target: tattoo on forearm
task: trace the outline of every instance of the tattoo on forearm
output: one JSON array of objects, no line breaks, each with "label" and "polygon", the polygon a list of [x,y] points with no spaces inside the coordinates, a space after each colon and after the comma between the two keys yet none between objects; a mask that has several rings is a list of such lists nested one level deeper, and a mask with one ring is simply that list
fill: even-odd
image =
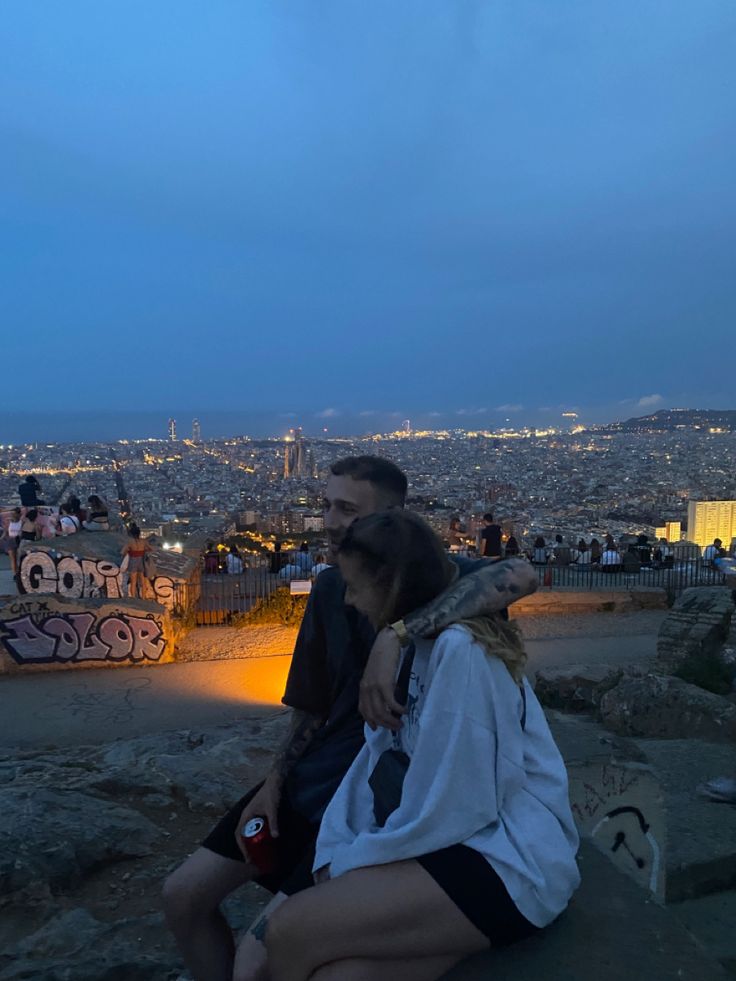
[{"label": "tattoo on forearm", "polygon": [[268,923],[268,917],[264,914],[249,931],[257,941],[264,942],[265,935]]},{"label": "tattoo on forearm", "polygon": [[275,759],[272,770],[283,781],[295,763],[303,754],[307,746],[323,723],[323,718],[301,710],[294,709],[292,716],[290,728],[285,740]]},{"label": "tattoo on forearm", "polygon": [[458,579],[433,601],[405,618],[405,624],[408,632],[416,636],[432,636],[451,624],[460,620],[494,613],[520,598],[534,591],[536,587],[536,575],[528,564],[517,560],[479,564],[479,569]]}]

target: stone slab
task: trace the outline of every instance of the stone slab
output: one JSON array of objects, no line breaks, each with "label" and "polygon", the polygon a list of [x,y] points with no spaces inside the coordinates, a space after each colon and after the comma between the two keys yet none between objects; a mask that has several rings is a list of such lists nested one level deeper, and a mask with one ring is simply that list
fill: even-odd
[{"label": "stone slab", "polygon": [[714,802],[698,795],[697,785],[715,777],[736,775],[736,748],[728,745],[691,740],[668,740],[638,739],[633,741],[657,775],[664,792],[667,826],[667,901],[673,902],[719,890],[736,887],[736,806]]},{"label": "stone slab", "polygon": [[736,890],[730,890],[682,902],[670,907],[671,911],[708,951],[728,970],[736,975],[736,932],[734,928],[736,921]]},{"label": "stone slab", "polygon": [[632,880],[620,872],[590,844],[583,843],[579,857],[582,883],[569,908],[558,921],[538,936],[506,949],[494,951],[468,959],[445,976],[444,981],[534,981],[542,977],[546,981],[619,981],[626,978],[664,981],[725,981],[729,976],[722,966],[708,954],[669,909],[661,906]]},{"label": "stone slab", "polygon": [[175,638],[172,619],[164,608],[157,603],[136,599],[72,599],[50,594],[14,597],[0,606],[0,674],[25,674],[41,671],[76,671],[87,668],[112,667],[166,663],[175,659]]}]

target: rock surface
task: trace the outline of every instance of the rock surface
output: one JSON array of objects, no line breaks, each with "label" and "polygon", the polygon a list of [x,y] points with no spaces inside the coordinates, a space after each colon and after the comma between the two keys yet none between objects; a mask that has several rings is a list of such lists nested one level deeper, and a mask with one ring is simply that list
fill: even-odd
[{"label": "rock surface", "polygon": [[640,677],[627,677],[602,697],[600,703],[600,717],[604,724],[613,731],[622,735],[675,739],[682,738],[710,740],[717,742],[736,742],[736,706],[726,698],[713,694],[676,678],[650,674]]},{"label": "rock surface", "polygon": [[664,674],[675,673],[684,662],[693,657],[712,654],[720,649],[727,640],[734,611],[734,605],[731,590],[724,587],[693,587],[683,592],[660,627],[657,643],[657,654],[658,670]]},{"label": "rock surface", "polygon": [[594,665],[572,665],[560,668],[545,668],[536,672],[535,692],[542,705],[554,709],[575,712],[587,712],[596,710],[604,694],[618,684],[624,675],[624,668],[603,664]]}]

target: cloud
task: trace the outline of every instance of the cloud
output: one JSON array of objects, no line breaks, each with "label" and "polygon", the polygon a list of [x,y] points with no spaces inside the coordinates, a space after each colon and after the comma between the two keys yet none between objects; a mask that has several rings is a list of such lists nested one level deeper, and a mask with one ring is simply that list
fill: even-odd
[{"label": "cloud", "polygon": [[504,413],[515,413],[523,411],[524,407],[522,404],[503,404],[496,407],[494,411]]},{"label": "cloud", "polygon": [[475,416],[485,414],[489,411],[486,407],[482,407],[478,408],[470,409],[464,408],[456,410],[456,415],[461,416]]},{"label": "cloud", "polygon": [[338,417],[340,414],[339,410],[332,408],[327,408],[319,412],[315,413],[315,417],[319,419],[326,419]]},{"label": "cloud", "polygon": [[641,409],[650,408],[660,404],[666,400],[659,394],[650,394],[652,395],[642,396],[636,403],[636,407]]},{"label": "cloud", "polygon": [[374,416],[378,414],[377,410],[364,410],[359,413],[359,417],[369,417]]},{"label": "cloud", "polygon": [[297,417],[297,413],[293,412],[286,412],[284,413],[280,413],[278,417],[281,418],[288,419],[292,419]]}]

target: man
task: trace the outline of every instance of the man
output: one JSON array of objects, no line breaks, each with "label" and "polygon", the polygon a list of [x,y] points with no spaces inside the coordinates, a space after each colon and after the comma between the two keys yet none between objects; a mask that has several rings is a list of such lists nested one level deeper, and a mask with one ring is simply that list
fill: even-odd
[{"label": "man", "polygon": [[28,475],[22,483],[18,486],[18,491],[22,507],[31,508],[45,504],[38,496],[41,491],[41,487],[36,477],[32,475]]},{"label": "man", "polygon": [[[398,728],[404,707],[395,703],[393,688],[401,641],[408,635],[432,635],[453,621],[485,612],[495,612],[537,587],[532,567],[519,560],[493,564],[464,561],[462,570],[475,572],[461,577],[431,605],[376,635],[367,620],[344,603],[344,584],[337,566],[322,571],[314,583],[297,641],[283,701],[294,710],[289,731],[266,780],[244,797],[212,831],[203,845],[168,878],[164,890],[165,914],[195,981],[252,981],[266,977],[263,938],[268,913],[291,893],[311,884],[311,852],[323,811],[363,743],[363,723],[357,705],[369,725]],[[381,457],[361,456],[339,460],[332,467],[325,493],[325,528],[329,544],[328,562],[334,563],[343,535],[356,519],[405,502],[407,479],[395,465]],[[254,879],[276,894],[261,920],[246,934],[236,957],[232,935],[218,905],[236,888]],[[246,856],[240,831],[253,816],[265,816],[282,852],[284,869],[278,876],[261,876]]]},{"label": "man", "polygon": [[712,544],[705,548],[702,556],[704,565],[711,566],[713,565],[714,560],[724,554],[724,551],[722,545],[722,540],[719,538],[715,538]]},{"label": "man", "polygon": [[481,556],[493,559],[500,559],[502,555],[502,531],[500,525],[494,522],[493,513],[486,513],[483,517],[484,527],[481,533],[481,548],[480,552]]},{"label": "man", "polygon": [[555,535],[555,544],[553,548],[554,565],[562,567],[571,565],[572,557],[570,546],[565,545],[561,534]]}]

